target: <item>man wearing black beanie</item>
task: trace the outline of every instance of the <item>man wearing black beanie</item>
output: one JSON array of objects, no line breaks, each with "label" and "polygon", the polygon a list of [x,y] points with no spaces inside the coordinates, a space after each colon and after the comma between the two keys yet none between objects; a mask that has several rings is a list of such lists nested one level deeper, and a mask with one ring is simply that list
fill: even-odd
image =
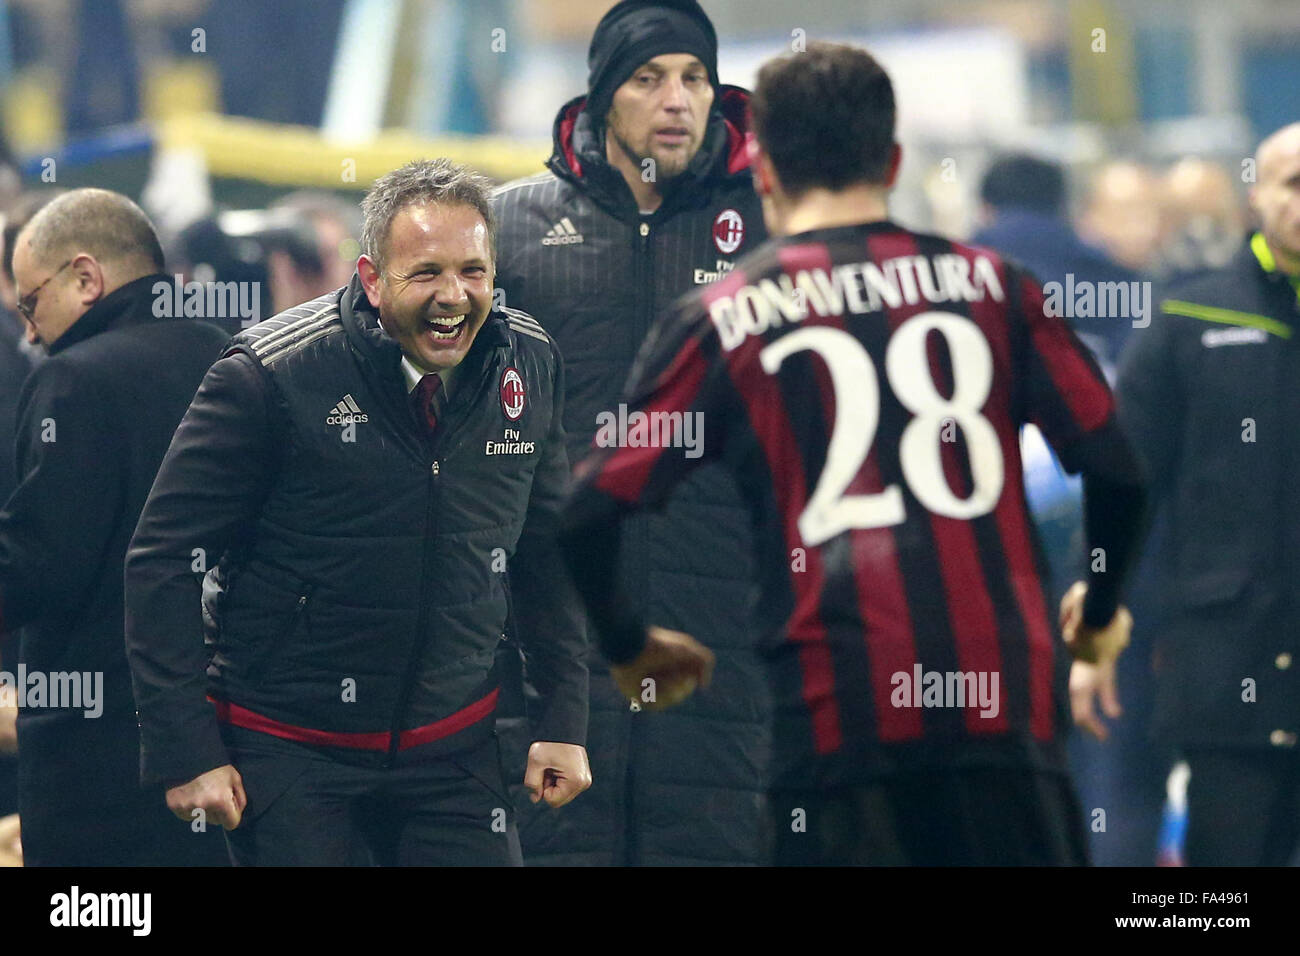
[{"label": "man wearing black beanie", "polygon": [[[596,28],[588,52],[588,94],[585,112],[597,123],[603,123],[613,103],[615,92],[640,67],[665,54],[693,55],[705,72],[713,100],[718,99],[717,40],[713,26],[695,0],[682,0],[676,3],[650,2],[646,0],[623,0],[607,12]],[[610,131],[620,136],[616,114]],[[702,95],[703,86],[701,82],[694,92]]]},{"label": "man wearing black beanie", "polygon": [[[617,426],[622,389],[654,319],[681,295],[728,274],[736,260],[767,237],[748,168],[748,92],[718,82],[716,32],[696,0],[622,0],[601,18],[590,43],[588,92],[561,107],[554,126],[555,149],[545,172],[500,188],[493,201],[499,218],[497,277],[506,305],[535,315],[560,347],[565,365],[565,430],[572,461],[580,460],[595,443],[618,443],[632,437]],[[713,687],[666,715],[645,713],[646,700],[630,701],[619,694],[602,659],[593,656],[588,749],[594,784],[561,815],[519,799],[521,840],[526,864],[623,865],[751,864],[760,862],[762,774],[768,749],[766,684],[751,647],[752,547],[747,513],[728,473],[709,465],[678,492],[661,513],[634,520],[619,558],[626,590],[667,628],[707,620],[705,641],[718,655]],[[507,717],[500,724],[506,758],[522,769],[527,747],[522,722]],[[695,457],[704,434],[672,434],[673,453]],[[533,602],[515,583],[514,605],[522,610]],[[525,634],[533,623],[520,614],[515,629]],[[506,653],[503,663],[518,669],[518,653]]]}]

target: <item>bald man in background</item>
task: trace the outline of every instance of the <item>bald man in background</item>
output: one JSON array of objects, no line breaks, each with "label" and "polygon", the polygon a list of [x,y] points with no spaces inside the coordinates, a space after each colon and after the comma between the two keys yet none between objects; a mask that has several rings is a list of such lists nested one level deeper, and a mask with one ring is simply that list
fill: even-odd
[{"label": "bald man in background", "polygon": [[1300,602],[1300,436],[1300,290],[1300,127],[1298,122],[1269,135],[1255,153],[1257,179],[1249,198],[1259,224],[1226,266],[1171,286],[1161,297],[1150,327],[1135,329],[1120,372],[1117,392],[1121,417],[1147,469],[1154,510],[1167,524],[1151,564],[1162,571],[1163,623],[1156,637],[1156,727],[1161,737],[1180,749],[1191,769],[1185,859],[1189,865],[1285,865],[1300,843],[1300,635],[1295,625]]},{"label": "bald man in background", "polygon": [[1128,160],[1105,164],[1094,176],[1078,222],[1079,233],[1084,240],[1101,248],[1118,264],[1139,273],[1149,273],[1159,267],[1158,255],[1165,228],[1162,212],[1160,180],[1148,167]]},{"label": "bald man in background", "polygon": [[1207,268],[1219,268],[1227,265],[1240,248],[1242,234],[1247,228],[1246,211],[1234,177],[1225,166],[1197,157],[1185,157],[1177,162],[1164,174],[1161,185],[1164,214],[1165,238],[1162,257],[1171,279],[1188,277]]},{"label": "bald man in background", "polygon": [[79,189],[58,197],[38,212],[15,239],[13,263],[17,308],[27,322],[27,338],[49,355],[29,376],[19,398],[17,438],[18,485],[0,513],[0,635],[23,628],[16,654],[6,645],[1,679],[18,690],[19,808],[26,866],[218,865],[227,861],[219,831],[175,820],[160,795],[139,788],[139,733],[124,645],[123,568],[127,545],[172,434],[227,337],[217,327],[198,320],[167,317],[171,286],[154,226],[132,201],[107,190]]}]

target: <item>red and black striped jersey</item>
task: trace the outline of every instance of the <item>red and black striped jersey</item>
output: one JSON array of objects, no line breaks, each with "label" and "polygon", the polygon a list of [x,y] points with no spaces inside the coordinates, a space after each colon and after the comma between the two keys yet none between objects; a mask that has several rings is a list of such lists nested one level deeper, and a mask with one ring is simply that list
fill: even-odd
[{"label": "red and black striped jersey", "polygon": [[[1102,439],[1115,428],[1113,398],[1096,363],[1061,319],[1046,313],[1041,289],[1030,276],[991,252],[882,221],[771,239],[722,279],[685,299],[656,326],[634,368],[625,406],[607,415],[590,456],[579,466],[570,515],[659,503],[694,465],[720,459],[733,470],[755,520],[762,582],[759,615],[768,632],[761,645],[774,689],[776,785],[845,782],[886,773],[910,760],[1009,761],[1058,768],[1067,713],[1067,655],[1057,638],[1045,592],[1046,570],[1025,499],[1019,443],[1021,425],[1036,423],[1069,471],[1087,470],[1115,444]],[[610,659],[621,659],[616,637],[603,635]]]}]

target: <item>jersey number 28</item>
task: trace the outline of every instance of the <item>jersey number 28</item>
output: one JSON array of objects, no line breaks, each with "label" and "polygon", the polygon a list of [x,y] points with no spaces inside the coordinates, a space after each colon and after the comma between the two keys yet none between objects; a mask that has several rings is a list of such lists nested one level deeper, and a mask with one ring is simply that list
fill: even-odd
[{"label": "jersey number 28", "polygon": [[[894,396],[913,415],[900,436],[899,455],[902,474],[914,496],[932,513],[956,519],[970,519],[991,512],[1002,494],[1004,469],[998,434],[981,412],[994,380],[992,356],[984,335],[972,320],[949,312],[927,311],[904,321],[891,337],[885,353],[885,372]],[[815,546],[846,530],[896,525],[906,520],[905,505],[898,485],[892,484],[875,494],[844,494],[870,452],[879,422],[880,396],[878,374],[866,349],[850,333],[833,327],[803,327],[766,346],[759,355],[764,370],[773,375],[789,355],[806,349],[815,352],[827,366],[834,392],[836,413],[824,469],[797,523],[804,544]],[[965,499],[955,496],[943,471],[941,431],[949,419],[962,429],[969,455],[973,489]],[[930,374],[925,341],[931,330],[944,335],[952,360],[953,392],[950,399],[940,394]]]}]

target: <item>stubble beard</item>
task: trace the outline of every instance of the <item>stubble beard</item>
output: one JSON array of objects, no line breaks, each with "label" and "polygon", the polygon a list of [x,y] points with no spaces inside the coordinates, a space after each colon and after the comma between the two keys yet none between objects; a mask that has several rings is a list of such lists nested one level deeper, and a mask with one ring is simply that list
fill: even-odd
[{"label": "stubble beard", "polygon": [[671,153],[667,158],[661,159],[651,155],[644,155],[635,150],[620,132],[615,118],[616,114],[611,114],[609,121],[609,128],[617,146],[638,169],[644,171],[647,158],[654,163],[654,182],[660,189],[683,173],[699,149],[699,143],[694,144],[688,154],[686,151]]}]

